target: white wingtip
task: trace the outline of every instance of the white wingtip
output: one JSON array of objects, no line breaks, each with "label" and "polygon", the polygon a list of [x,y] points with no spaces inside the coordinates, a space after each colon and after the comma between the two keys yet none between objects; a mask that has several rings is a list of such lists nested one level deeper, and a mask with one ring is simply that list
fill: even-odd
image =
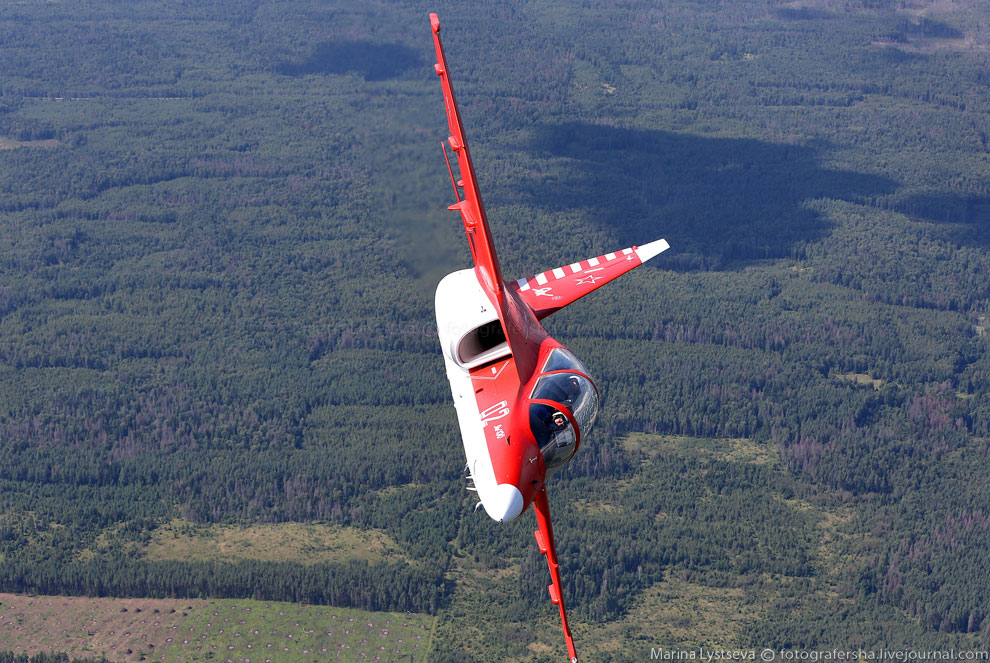
[{"label": "white wingtip", "polygon": [[639,247],[635,249],[636,253],[643,263],[666,250],[670,248],[668,242],[664,239],[660,239]]}]

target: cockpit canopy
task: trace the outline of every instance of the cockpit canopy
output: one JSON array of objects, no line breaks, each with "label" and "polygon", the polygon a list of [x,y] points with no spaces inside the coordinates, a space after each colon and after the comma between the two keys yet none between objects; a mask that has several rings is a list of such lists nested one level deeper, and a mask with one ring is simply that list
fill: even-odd
[{"label": "cockpit canopy", "polygon": [[530,415],[530,427],[544,459],[547,475],[556,471],[570,459],[576,450],[579,436],[588,432],[595,421],[599,404],[598,394],[594,385],[587,376],[587,369],[573,354],[562,348],[556,348],[550,354],[531,394]]}]

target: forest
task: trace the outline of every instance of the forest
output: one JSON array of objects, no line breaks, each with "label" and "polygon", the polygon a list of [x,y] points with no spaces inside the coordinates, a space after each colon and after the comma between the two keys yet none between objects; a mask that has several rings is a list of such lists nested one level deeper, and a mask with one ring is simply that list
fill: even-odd
[{"label": "forest", "polygon": [[[664,236],[673,248],[646,266],[545,321],[547,329],[589,365],[604,399],[596,429],[549,488],[567,604],[592,661],[639,661],[658,644],[788,648],[912,646],[963,649],[990,645],[990,483],[990,7],[980,0],[512,0],[478,3],[253,1],[62,0],[0,6],[0,587],[4,592],[133,597],[242,597],[437,614],[430,661],[473,661],[480,646],[495,660],[556,661],[559,629],[528,514],[502,527],[474,509],[433,318],[433,289],[444,274],[471,264],[438,142],[448,135],[427,16],[439,12],[452,76],[504,274],[510,279]],[[162,559],[148,553],[179,522],[198,532],[263,523],[301,523],[386,535],[402,553],[373,559]],[[653,621],[668,596],[696,605],[728,600],[729,620]]]}]

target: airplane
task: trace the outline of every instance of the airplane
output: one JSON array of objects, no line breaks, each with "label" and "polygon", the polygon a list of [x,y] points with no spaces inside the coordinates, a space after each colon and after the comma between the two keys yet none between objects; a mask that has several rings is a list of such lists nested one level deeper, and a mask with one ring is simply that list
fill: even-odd
[{"label": "airplane", "polygon": [[532,504],[537,522],[536,542],[547,561],[552,582],[548,589],[552,603],[558,606],[570,662],[577,663],[577,654],[567,621],[545,480],[568,463],[594,423],[599,407],[599,393],[584,364],[545,330],[539,321],[670,248],[664,238],[590,258],[508,282],[503,278],[478,186],[440,37],[438,14],[429,14],[437,60],[433,68],[441,80],[450,134],[446,142],[455,154],[460,178],[455,180],[444,142],[440,142],[457,201],[447,208],[460,213],[475,267],[452,272],[439,282],[435,298],[438,333],[464,447],[469,480],[487,514],[499,523],[514,520]]}]

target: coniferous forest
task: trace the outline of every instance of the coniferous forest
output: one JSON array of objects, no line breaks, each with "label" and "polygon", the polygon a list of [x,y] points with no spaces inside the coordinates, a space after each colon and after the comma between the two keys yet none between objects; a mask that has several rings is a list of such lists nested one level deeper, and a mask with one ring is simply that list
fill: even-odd
[{"label": "coniferous forest", "polygon": [[[0,5],[0,592],[124,597],[241,597],[436,614],[430,661],[561,660],[559,627],[529,514],[502,526],[475,512],[433,319],[433,291],[443,274],[471,264],[439,144],[448,135],[427,14],[439,12],[453,80],[504,273],[512,279],[665,236],[673,248],[647,265],[545,321],[548,331],[584,359],[604,399],[596,429],[549,487],[566,600],[589,661],[641,661],[656,646],[985,648],[990,645],[990,318],[990,8],[981,0],[512,0],[476,3],[55,0]],[[165,544],[266,524],[308,526],[390,542],[390,554],[204,557],[159,554]]]}]

